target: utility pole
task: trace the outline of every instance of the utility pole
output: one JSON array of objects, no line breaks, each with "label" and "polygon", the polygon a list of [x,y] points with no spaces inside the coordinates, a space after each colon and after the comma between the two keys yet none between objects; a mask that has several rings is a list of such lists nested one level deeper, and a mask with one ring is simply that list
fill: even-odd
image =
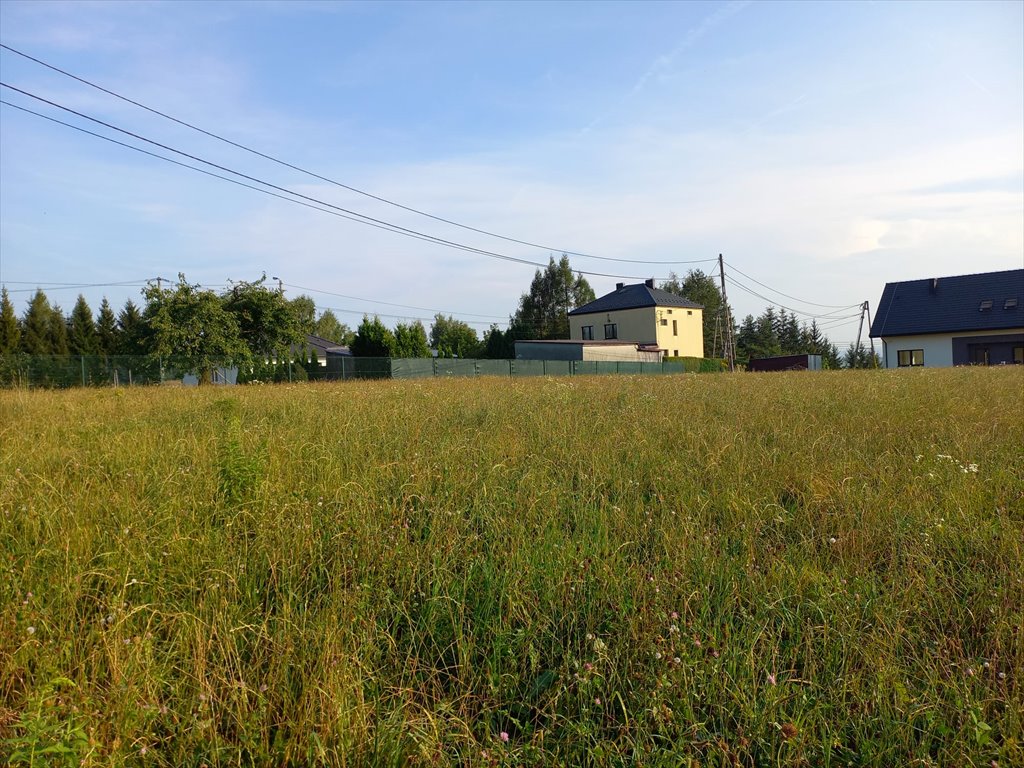
[{"label": "utility pole", "polygon": [[870,313],[869,302],[865,300],[864,306],[867,316],[869,331],[869,335],[871,347],[871,352],[872,368],[877,368],[877,363],[878,361],[875,352],[874,338],[870,336],[870,330],[872,323],[872,321]]},{"label": "utility pole", "polygon": [[729,368],[730,372],[735,372],[735,354],[732,333],[732,323],[727,299],[725,279],[723,255],[720,253],[718,257],[720,276],[722,300],[723,304],[722,309],[724,313],[726,326],[723,340],[724,348],[724,353],[729,363]]},{"label": "utility pole", "polygon": [[271,279],[278,282],[279,290],[279,294],[283,295],[283,283],[282,279],[276,276],[275,276]]},{"label": "utility pole", "polygon": [[[864,301],[861,305],[861,313],[855,350],[855,355],[859,356],[861,349],[861,341],[865,315],[867,316],[869,329],[870,333],[871,318],[870,314],[869,301]],[[875,368],[877,363],[875,353],[874,341],[872,337],[871,342],[871,367]]]}]

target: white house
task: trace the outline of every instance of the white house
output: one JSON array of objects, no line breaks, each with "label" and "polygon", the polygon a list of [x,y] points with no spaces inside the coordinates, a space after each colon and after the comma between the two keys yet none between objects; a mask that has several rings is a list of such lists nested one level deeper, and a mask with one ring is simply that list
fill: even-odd
[{"label": "white house", "polygon": [[1024,269],[886,283],[869,335],[882,341],[884,367],[946,367],[960,365],[1024,364]]}]

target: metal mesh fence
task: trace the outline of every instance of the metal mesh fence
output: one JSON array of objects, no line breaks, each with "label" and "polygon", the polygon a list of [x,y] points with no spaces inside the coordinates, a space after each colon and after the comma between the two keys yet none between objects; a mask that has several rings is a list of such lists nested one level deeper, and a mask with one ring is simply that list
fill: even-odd
[{"label": "metal mesh fence", "polygon": [[[694,372],[718,372],[726,369],[723,360],[697,358],[678,358],[656,363],[596,361],[508,360],[430,358],[396,359],[331,356],[326,361],[260,362],[250,370],[218,369],[210,373],[211,383],[287,382],[306,381],[342,381],[364,379],[406,379],[444,377],[474,377],[489,376],[512,377],[627,374],[660,374]],[[152,356],[35,356],[15,354],[0,356],[0,387],[32,387],[55,388],[87,386],[126,386],[181,382],[195,384],[195,378]]]}]

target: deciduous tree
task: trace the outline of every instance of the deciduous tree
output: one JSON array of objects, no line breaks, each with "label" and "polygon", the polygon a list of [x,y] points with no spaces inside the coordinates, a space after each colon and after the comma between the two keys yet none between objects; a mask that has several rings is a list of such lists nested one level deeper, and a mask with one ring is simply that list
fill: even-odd
[{"label": "deciduous tree", "polygon": [[439,357],[449,357],[470,358],[479,356],[481,344],[476,332],[469,324],[463,321],[439,313],[435,316],[430,335],[430,344],[438,353]]},{"label": "deciduous tree", "polygon": [[184,372],[195,373],[201,384],[210,383],[214,369],[221,367],[250,365],[252,358],[250,349],[243,339],[236,314],[227,310],[223,300],[212,291],[187,283],[184,274],[179,274],[179,282],[175,288],[163,288],[152,284],[144,290],[147,305],[145,315],[152,331],[153,352]]}]

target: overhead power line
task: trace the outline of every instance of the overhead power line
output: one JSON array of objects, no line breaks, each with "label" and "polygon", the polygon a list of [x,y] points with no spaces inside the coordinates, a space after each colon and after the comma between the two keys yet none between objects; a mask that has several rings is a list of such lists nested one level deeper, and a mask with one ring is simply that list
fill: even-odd
[{"label": "overhead power line", "polygon": [[828,313],[811,313],[784,305],[773,300],[759,293],[739,282],[730,276],[726,274],[726,280],[740,289],[765,301],[772,305],[806,317],[815,319],[828,318],[835,318],[838,312],[856,308],[861,305],[851,305],[847,307],[840,308]]},{"label": "overhead power line", "polygon": [[730,268],[760,286],[768,290],[790,299],[802,304],[806,304],[812,306],[835,309],[844,309],[848,307],[844,306],[822,304],[803,300],[774,288],[752,277],[735,266],[730,262],[726,262]]},{"label": "overhead power line", "polygon": [[703,263],[712,260],[670,261],[624,259],[600,256],[536,243],[464,224],[391,200],[343,183],[267,154],[146,105],[4,44],[0,43],[0,47],[22,57],[151,113],[257,156],[306,175],[369,198],[424,217],[466,230],[518,244],[551,252],[558,252],[573,256],[613,262],[639,264],[678,265]]},{"label": "overhead power line", "polygon": [[[1,86],[77,116],[160,148],[280,192],[315,203],[314,209],[324,210],[316,206],[323,206],[345,214],[345,218],[396,233],[496,259],[538,267],[547,268],[546,264],[475,247],[427,234],[347,209],[305,194],[299,193],[166,145],[75,110],[4,82],[0,82]],[[167,158],[80,128],[8,102],[3,103],[83,132],[164,160]],[[642,276],[605,273],[574,269],[578,273],[593,276],[630,279],[646,279]],[[195,170],[201,170],[177,161],[171,161],[178,165]],[[220,175],[202,171],[208,175],[223,179]]]},{"label": "overhead power line", "polygon": [[455,312],[402,304],[353,296],[287,283],[282,283],[287,287],[320,294],[357,301],[362,301],[389,306],[428,312],[445,315],[485,318],[489,321],[498,321],[507,320],[507,316],[498,316],[475,313]]}]

